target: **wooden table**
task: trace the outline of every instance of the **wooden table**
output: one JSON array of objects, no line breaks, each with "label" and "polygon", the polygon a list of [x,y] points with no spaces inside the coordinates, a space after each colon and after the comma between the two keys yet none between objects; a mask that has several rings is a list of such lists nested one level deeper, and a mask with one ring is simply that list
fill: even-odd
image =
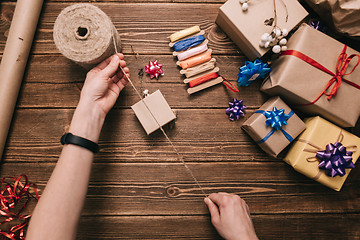
[{"label": "wooden table", "polygon": [[[91,1],[83,0],[78,2],[92,2],[110,16],[120,34],[126,59],[134,82],[139,89],[153,91],[160,89],[170,105],[178,113],[175,126],[166,130],[207,193],[223,191],[239,194],[249,205],[257,233],[261,239],[360,239],[360,169],[358,165],[348,178],[341,192],[336,192],[296,172],[279,158],[275,159],[266,155],[240,128],[243,121],[230,122],[225,112],[228,101],[235,97],[242,98],[247,106],[246,117],[250,116],[267,98],[259,92],[260,82],[240,89],[240,93],[234,94],[220,84],[193,96],[188,96],[166,38],[175,31],[197,24],[205,30],[222,75],[235,81],[238,69],[246,59],[240,51],[214,23],[218,9],[225,0],[161,0],[157,1],[127,0]],[[107,118],[100,140],[101,152],[96,155],[85,207],[79,228],[78,239],[218,239],[219,237],[210,222],[208,211],[203,202],[203,196],[160,132],[147,136],[130,108],[138,99],[133,89],[128,86],[121,94],[116,105]],[[63,8],[75,2],[69,0],[48,0],[44,6],[15,113],[6,148],[1,165],[1,176],[17,176],[23,172],[43,190],[61,151],[59,139],[68,126],[77,103],[86,71],[62,56],[54,45],[52,31],[55,19]],[[3,0],[0,4],[1,9],[0,36],[0,54],[2,54],[15,5],[15,1]],[[139,78],[138,73],[149,61],[157,59],[164,65],[165,75],[158,80],[147,77]]]}]

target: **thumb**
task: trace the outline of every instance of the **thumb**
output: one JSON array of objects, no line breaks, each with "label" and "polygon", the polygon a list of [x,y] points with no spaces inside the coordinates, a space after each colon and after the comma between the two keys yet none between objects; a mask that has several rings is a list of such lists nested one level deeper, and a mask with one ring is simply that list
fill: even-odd
[{"label": "thumb", "polygon": [[113,77],[117,71],[119,67],[120,60],[118,56],[116,55],[114,55],[109,64],[102,70],[101,69],[101,73],[104,77],[109,78]]},{"label": "thumb", "polygon": [[208,208],[211,215],[212,221],[214,223],[219,222],[220,218],[220,216],[218,208],[216,204],[207,197],[207,198],[204,199],[204,201],[206,204]]}]

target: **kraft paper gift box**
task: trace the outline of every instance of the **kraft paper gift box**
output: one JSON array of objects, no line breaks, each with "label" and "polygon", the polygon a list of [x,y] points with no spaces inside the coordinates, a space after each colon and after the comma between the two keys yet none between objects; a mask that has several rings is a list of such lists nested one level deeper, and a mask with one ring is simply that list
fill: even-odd
[{"label": "kraft paper gift box", "polygon": [[[329,101],[327,96],[324,93],[314,104],[310,104],[315,101],[325,89],[328,83],[334,79],[332,75],[311,65],[298,57],[290,55],[282,55],[272,65],[272,70],[268,79],[264,81],[261,90],[270,95],[279,95],[288,103],[302,111],[310,114],[314,116],[319,115],[343,127],[354,127],[360,114],[360,85],[360,65],[350,75],[344,75],[335,95]],[[288,42],[288,51],[283,52],[283,54],[291,54],[293,50],[297,51],[311,58],[333,73],[335,73],[339,55],[343,52],[345,45],[319,31],[314,29],[304,23],[293,35]],[[346,73],[350,73],[353,69],[359,59],[355,56],[349,63]],[[346,46],[346,51],[347,57],[353,54],[359,54],[358,52]],[[335,85],[339,83],[338,80],[328,88],[327,94],[331,93]],[[351,81],[346,83],[344,79]]]},{"label": "kraft paper gift box", "polygon": [[[275,157],[296,137],[305,129],[305,125],[303,121],[278,97],[273,97],[265,103],[251,116],[243,123],[242,127],[250,136],[265,152],[274,157]],[[285,114],[290,116],[287,120],[287,124],[282,126],[279,130],[276,130],[270,126],[267,126],[266,122],[269,118],[264,116],[263,111],[273,112],[275,106],[278,111],[283,109]]]},{"label": "kraft paper gift box", "polygon": [[305,118],[306,130],[296,139],[295,139],[286,156],[284,161],[292,166],[297,171],[305,175],[310,178],[315,180],[339,192],[343,185],[351,170],[352,169],[345,169],[344,176],[337,175],[333,177],[326,175],[325,171],[319,168],[319,161],[316,157],[316,152],[321,151],[326,149],[326,145],[330,143],[341,142],[341,144],[347,148],[346,151],[352,151],[352,163],[355,164],[360,154],[360,138],[346,131],[318,116],[306,119]]},{"label": "kraft paper gift box", "polygon": [[168,104],[161,92],[158,90],[143,99],[132,106],[131,107],[135,113],[135,114],[142,125],[144,129],[148,135],[160,128],[159,124],[161,127],[177,118],[174,113]]},{"label": "kraft paper gift box", "polygon": [[[273,0],[252,1],[248,1],[249,7],[247,11],[243,11],[239,0],[228,0],[225,4],[220,7],[216,22],[221,28],[251,61],[264,55],[270,48],[261,48],[259,44],[261,36],[265,33],[271,33],[273,27],[265,25],[264,22],[267,19],[274,18],[274,11]],[[307,11],[295,0],[282,0],[286,5],[288,12],[288,19],[286,22],[286,10],[280,0],[276,0],[277,12],[277,25],[282,29],[292,30],[295,27],[308,15]]]}]

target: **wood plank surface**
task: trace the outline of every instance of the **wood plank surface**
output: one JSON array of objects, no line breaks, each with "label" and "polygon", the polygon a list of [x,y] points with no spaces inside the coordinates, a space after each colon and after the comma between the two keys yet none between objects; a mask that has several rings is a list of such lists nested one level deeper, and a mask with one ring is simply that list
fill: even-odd
[{"label": "wood plank surface", "polygon": [[[264,153],[258,150],[259,147],[252,143],[250,138],[241,129],[241,121],[233,122],[229,121],[224,109],[177,109],[177,119],[173,128],[166,128],[167,133],[185,157],[192,161],[200,162],[217,161],[256,161],[269,161],[269,157]],[[61,109],[22,109],[17,111],[14,117],[13,125],[5,154],[4,162],[17,162],[21,161],[28,162],[52,162],[56,160],[61,148],[59,144],[59,138],[65,131],[65,127],[70,124],[73,110]],[[107,118],[100,139],[100,152],[95,158],[102,162],[160,162],[177,162],[176,156],[164,137],[159,131],[148,137],[131,109],[114,109]],[[254,110],[246,110],[250,115]],[[209,126],[203,129],[203,125]]]},{"label": "wood plank surface", "polygon": [[[204,1],[190,1],[193,3],[159,3],[142,3],[126,1],[124,2],[110,2],[105,0],[101,2],[97,1],[93,2],[94,5],[102,9],[111,18],[113,23],[118,31],[122,42],[122,52],[126,54],[147,54],[160,55],[172,53],[172,49],[168,45],[169,41],[168,36],[176,31],[195,25],[200,25],[201,29],[205,30],[205,36],[209,41],[209,48],[213,49],[213,55],[223,54],[230,55],[243,55],[240,50],[215,23],[218,10],[224,1],[213,1],[209,3],[204,3]],[[56,18],[63,8],[80,1],[66,2],[58,0],[60,2],[45,2],[35,38],[35,42],[33,46],[33,54],[39,54],[60,53],[53,42],[53,28]],[[11,2],[4,2],[1,7],[0,30],[0,53],[2,53],[10,25],[15,3]],[[360,50],[359,44],[337,36],[335,36],[353,48]],[[82,2],[88,2],[90,1],[84,0]]]},{"label": "wood plank surface", "polygon": [[[247,162],[243,163],[187,163],[207,193],[223,191],[239,194],[246,200],[253,214],[293,214],[300,213],[304,214],[359,213],[359,203],[360,197],[357,193],[356,185],[360,174],[360,170],[350,176],[341,192],[339,193],[327,188],[296,172],[283,162],[263,163]],[[138,216],[165,215],[191,215],[208,214],[203,202],[203,195],[181,163],[155,163],[98,163],[94,164],[91,176],[89,190],[84,215],[117,215],[121,216],[134,215]],[[4,176],[12,176],[22,173],[30,175],[42,190],[50,175],[55,163],[24,163],[20,164],[12,163],[4,163],[0,174]]]},{"label": "wood plank surface", "polygon": [[[122,52],[126,54],[152,54],[156,55],[169,54],[173,51],[168,45],[169,41],[168,36],[174,32],[195,25],[200,25],[206,32],[205,36],[209,41],[209,46],[213,51],[214,54],[238,54],[240,50],[235,45],[217,26],[214,22],[221,4],[190,4],[150,3],[145,4],[139,3],[109,3],[94,3],[94,5],[102,9],[107,15],[111,16],[112,21],[119,33],[122,43]],[[59,52],[56,47],[53,40],[53,26],[57,16],[69,3],[46,3],[43,9],[33,47],[33,54],[46,54]],[[0,29],[0,48],[3,49],[15,4],[13,3],[2,3],[2,11]]]},{"label": "wood plank surface", "polygon": [[[84,217],[81,222],[78,239],[153,239],[220,239],[216,232],[212,227],[208,216],[196,216],[192,217],[184,216],[161,216],[159,217],[101,217],[95,222],[90,218]],[[310,239],[325,240],[329,238],[347,240],[359,239],[360,232],[357,226],[359,215],[355,214],[342,215],[338,214],[320,215],[314,215],[310,214],[288,215],[257,215],[253,216],[253,221],[259,238],[264,240],[283,239]],[[115,232],[114,229],[121,229]]]},{"label": "wood plank surface", "polygon": [[[52,36],[55,19],[62,9],[71,4],[79,2],[89,2],[99,7],[110,16],[120,35],[125,56],[133,80],[138,89],[160,90],[177,115],[176,122],[164,128],[207,193],[223,191],[239,194],[249,205],[259,239],[360,239],[360,231],[357,225],[360,221],[360,170],[358,162],[339,193],[304,176],[282,161],[285,151],[277,158],[273,158],[264,153],[241,128],[241,124],[268,98],[258,90],[261,84],[257,82],[235,94],[221,85],[216,86],[192,96],[188,95],[171,49],[168,45],[168,36],[175,31],[197,24],[205,31],[221,74],[234,83],[238,69],[247,59],[214,22],[219,8],[225,0],[78,0],[47,0],[44,5],[5,150],[0,167],[0,177],[17,176],[23,173],[39,185],[40,195],[51,174],[61,150],[59,138],[67,130],[79,98],[86,71],[61,55],[55,46]],[[210,222],[208,211],[203,202],[204,197],[160,131],[148,136],[129,107],[139,100],[133,89],[128,86],[121,94],[114,108],[107,117],[100,139],[101,150],[95,157],[85,206],[79,227],[78,239],[220,239]],[[0,58],[3,52],[15,5],[15,0],[0,1]],[[234,97],[243,99],[247,106],[246,117],[231,123],[225,113],[228,102]],[[137,74],[151,60],[156,59],[164,65],[165,75],[157,80]],[[356,128],[348,129],[360,136],[360,120]],[[35,205],[33,201],[26,211],[30,213]]]},{"label": "wood plank surface", "polygon": [[[259,82],[248,87],[240,88],[240,93],[235,94],[226,88],[221,84],[190,96],[185,90],[189,87],[183,83],[184,76],[179,73],[180,68],[176,66],[174,56],[166,55],[155,56],[147,55],[142,55],[138,57],[126,55],[131,76],[137,88],[141,91],[148,88],[151,93],[159,88],[172,108],[225,108],[234,97],[247,96],[245,103],[250,108],[256,108],[263,104],[266,96],[258,91],[261,83]],[[26,76],[27,81],[22,85],[22,93],[19,99],[18,107],[24,108],[32,108],[36,107],[45,108],[61,107],[72,108],[76,107],[81,87],[87,71],[60,55],[36,55],[31,58],[28,70]],[[239,66],[244,64],[245,58],[238,56],[225,56],[221,55],[216,57],[217,61],[217,65],[220,69],[219,73],[236,84],[237,75]],[[139,71],[151,60],[155,60],[157,58],[161,64],[162,62],[165,75],[157,79],[151,79],[145,74],[142,78],[138,76]],[[115,107],[129,107],[139,101],[135,91],[129,85],[122,93]],[[208,101],[210,96],[211,102]]]}]

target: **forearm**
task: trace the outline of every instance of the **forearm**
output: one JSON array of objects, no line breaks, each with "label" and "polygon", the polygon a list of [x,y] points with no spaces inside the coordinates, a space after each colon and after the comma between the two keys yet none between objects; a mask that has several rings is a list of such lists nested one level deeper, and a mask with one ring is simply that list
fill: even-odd
[{"label": "forearm", "polygon": [[[78,220],[79,220],[86,196],[93,157],[93,153],[85,148],[69,144],[64,146],[59,159],[46,187],[33,213],[28,230],[27,236],[27,240],[35,240],[50,239],[55,240],[59,239],[64,240],[71,239],[75,239]],[[104,114],[98,112],[94,109],[92,109],[85,105],[80,103],[75,112],[69,130],[72,134],[86,138],[97,143],[104,120]]]}]

